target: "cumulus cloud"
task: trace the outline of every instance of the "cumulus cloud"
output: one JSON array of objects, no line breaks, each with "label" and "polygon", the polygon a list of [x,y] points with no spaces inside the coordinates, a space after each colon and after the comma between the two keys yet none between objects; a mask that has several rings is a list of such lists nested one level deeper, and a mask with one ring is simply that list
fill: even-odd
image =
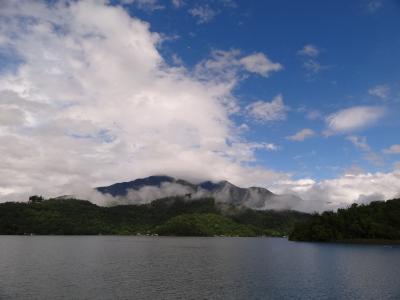
[{"label": "cumulus cloud", "polygon": [[326,134],[345,133],[363,129],[364,128],[374,125],[377,121],[383,117],[385,113],[385,108],[380,106],[356,106],[340,110],[330,115],[326,118],[326,122],[328,126]]},{"label": "cumulus cloud", "polygon": [[383,150],[384,153],[389,154],[400,154],[400,144],[397,144],[393,145],[388,148]]},{"label": "cumulus cloud", "polygon": [[246,107],[247,112],[250,117],[257,121],[265,123],[270,122],[285,120],[286,118],[286,114],[288,107],[284,105],[282,94],[278,94],[271,102],[265,101],[257,101],[252,103]]},{"label": "cumulus cloud", "polygon": [[307,128],[301,130],[295,134],[291,136],[288,136],[287,139],[294,141],[303,141],[308,138],[315,136],[315,132],[311,129]]},{"label": "cumulus cloud", "polygon": [[191,15],[197,19],[197,23],[200,24],[208,23],[212,21],[218,14],[218,11],[213,10],[210,6],[206,5],[202,5],[204,6],[198,6],[194,7],[188,11]]},{"label": "cumulus cloud", "polygon": [[390,89],[389,85],[385,84],[381,85],[378,85],[371,88],[368,91],[369,94],[380,98],[383,99],[387,99],[390,93]]},{"label": "cumulus cloud", "polygon": [[[0,200],[25,200],[29,194],[37,193],[46,196],[79,193],[90,187],[161,173],[192,180],[212,179],[217,180],[226,179],[241,185],[265,184],[287,175],[258,167],[249,167],[246,162],[254,160],[254,153],[260,146],[249,145],[238,133],[240,129],[231,121],[231,113],[238,107],[232,91],[242,71],[246,71],[239,54],[233,61],[238,62],[232,77],[224,78],[204,68],[202,74],[180,67],[168,66],[158,51],[163,38],[150,30],[149,24],[129,15],[123,8],[98,1],[60,2],[53,4],[35,1],[2,2],[0,13],[0,31],[1,47],[7,47],[20,62],[16,69],[0,74],[0,151],[2,155],[0,162]],[[207,63],[213,68],[216,61]],[[250,72],[264,72],[248,68]],[[267,150],[274,146],[262,145]]]},{"label": "cumulus cloud", "polygon": [[[166,174],[196,182],[203,180],[227,180],[241,186],[275,186],[277,190],[292,189],[311,201],[325,203],[321,195],[336,206],[358,199],[360,194],[369,195],[380,192],[387,198],[398,192],[399,170],[389,173],[363,174],[319,182],[308,180],[289,182],[288,175],[255,165],[255,151],[271,151],[280,148],[272,143],[251,143],[239,135],[241,128],[233,122],[232,114],[239,109],[233,90],[246,72],[265,76],[275,71],[255,68],[239,51],[214,54],[196,66],[195,70],[168,65],[158,50],[162,45],[161,35],[151,31],[149,24],[129,15],[122,7],[109,5],[100,1],[78,1],[50,3],[22,0],[18,1],[3,1],[0,13],[0,48],[8,50],[16,64],[15,68],[3,70],[0,77],[0,200],[26,200],[29,194],[41,194],[45,197],[72,194],[103,203],[108,200],[100,197],[93,187],[155,174]],[[271,101],[259,101],[247,107],[246,112],[256,120],[266,122],[285,119],[287,108],[284,104],[282,96],[278,95]],[[332,129],[341,130],[360,126],[338,126],[344,118],[338,114],[333,119]],[[141,195],[130,195],[140,202],[147,202],[149,197]],[[158,198],[158,191],[150,190],[144,192]],[[169,186],[161,192],[174,193],[174,187]]]}]

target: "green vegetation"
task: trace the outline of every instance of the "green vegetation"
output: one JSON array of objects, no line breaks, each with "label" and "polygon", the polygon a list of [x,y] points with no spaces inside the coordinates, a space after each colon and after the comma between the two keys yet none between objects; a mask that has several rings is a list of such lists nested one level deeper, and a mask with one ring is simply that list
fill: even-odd
[{"label": "green vegetation", "polygon": [[279,210],[268,210],[264,211],[248,209],[237,209],[231,208],[231,212],[228,212],[233,220],[241,224],[245,224],[250,225],[254,228],[262,231],[257,231],[257,235],[276,236],[288,235],[294,228],[296,224],[301,223],[309,219],[310,215],[302,212],[287,210],[277,211]]},{"label": "green vegetation", "polygon": [[310,215],[291,211],[257,211],[232,207],[222,207],[218,205],[210,198],[187,200],[177,197],[161,199],[145,205],[121,205],[109,207],[100,207],[88,201],[72,199],[53,199],[45,200],[41,197],[33,196],[28,203],[9,202],[0,204],[0,234],[36,234],[79,235],[116,234],[121,235],[150,234],[186,236],[212,236],[216,235],[235,236],[248,236],[269,235],[278,236],[287,235],[293,228],[296,223],[307,219]]},{"label": "green vegetation", "polygon": [[157,227],[155,230],[159,235],[193,236],[214,236],[218,235],[237,236],[257,236],[256,230],[255,230],[250,226],[239,224],[235,222],[230,218],[214,214],[184,214],[172,218],[162,225]]},{"label": "green vegetation", "polygon": [[340,241],[347,242],[356,241],[369,242],[389,241],[400,241],[400,199],[395,199],[384,202],[378,201],[372,202],[368,205],[360,205],[354,204],[350,207],[346,209],[339,209],[336,213],[332,212],[325,212],[321,214],[316,214],[306,221],[296,225],[289,238],[296,241],[318,241],[327,242]]}]

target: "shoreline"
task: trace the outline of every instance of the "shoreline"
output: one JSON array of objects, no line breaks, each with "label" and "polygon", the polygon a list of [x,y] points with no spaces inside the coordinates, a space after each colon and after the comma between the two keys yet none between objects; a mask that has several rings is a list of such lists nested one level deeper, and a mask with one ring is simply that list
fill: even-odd
[{"label": "shoreline", "polygon": [[345,240],[325,241],[314,241],[310,240],[306,241],[302,240],[290,240],[288,241],[295,242],[316,243],[331,244],[346,244],[363,245],[361,244],[370,245],[400,245],[400,240],[396,240],[376,239],[353,239],[349,240]]}]

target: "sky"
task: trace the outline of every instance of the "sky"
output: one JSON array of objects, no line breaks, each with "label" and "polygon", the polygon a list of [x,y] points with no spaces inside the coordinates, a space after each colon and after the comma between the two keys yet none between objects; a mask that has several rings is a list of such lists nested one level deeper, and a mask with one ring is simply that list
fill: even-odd
[{"label": "sky", "polygon": [[389,199],[400,195],[400,47],[400,2],[395,0],[311,1],[168,0],[74,1],[46,1],[0,0],[0,201],[25,201],[31,193],[52,196],[74,194],[89,198],[93,187],[158,174],[164,174],[198,182],[204,180],[227,180],[239,186],[263,186],[277,193],[294,193],[313,204],[313,210],[334,209],[354,202],[367,203],[373,200]]}]

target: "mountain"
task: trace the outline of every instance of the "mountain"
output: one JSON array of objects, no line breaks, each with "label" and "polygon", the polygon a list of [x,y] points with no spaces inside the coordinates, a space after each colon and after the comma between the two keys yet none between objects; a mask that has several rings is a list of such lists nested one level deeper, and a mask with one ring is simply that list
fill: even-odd
[{"label": "mountain", "polygon": [[180,196],[185,196],[188,198],[212,197],[219,203],[229,204],[263,210],[268,209],[295,209],[301,206],[303,200],[295,195],[278,195],[273,193],[267,189],[259,187],[241,188],[227,181],[221,181],[217,182],[207,181],[196,184],[181,179],[177,179],[169,176],[152,176],[127,182],[117,183],[109,186],[97,187],[96,190],[104,194],[108,194],[121,199],[129,199],[133,201],[146,199],[147,202],[163,197]]},{"label": "mountain", "polygon": [[142,188],[147,186],[160,187],[164,183],[169,183],[174,182],[174,178],[167,176],[151,176],[149,177],[143,178],[128,182],[116,183],[109,186],[102,187],[98,187],[95,189],[104,194],[109,194],[114,197],[119,196],[126,196],[129,190],[138,190]]}]

